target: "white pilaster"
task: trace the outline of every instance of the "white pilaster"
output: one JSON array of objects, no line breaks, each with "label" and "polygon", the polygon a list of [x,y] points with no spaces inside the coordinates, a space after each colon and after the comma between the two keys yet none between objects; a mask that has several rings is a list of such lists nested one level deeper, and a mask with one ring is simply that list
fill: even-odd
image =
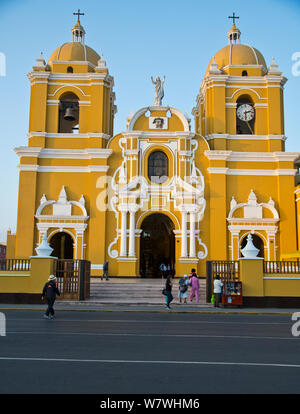
[{"label": "white pilaster", "polygon": [[182,236],[181,253],[181,257],[187,257],[187,213],[188,212],[182,211]]},{"label": "white pilaster", "polygon": [[130,211],[130,215],[129,232],[129,255],[130,257],[134,257],[135,255],[135,211]]},{"label": "white pilaster", "polygon": [[190,249],[189,256],[192,257],[196,257],[196,253],[195,236],[195,214],[196,213],[192,212],[190,214]]},{"label": "white pilaster", "polygon": [[121,243],[120,256],[127,256],[127,234],[126,236],[127,228],[127,211],[121,211]]}]

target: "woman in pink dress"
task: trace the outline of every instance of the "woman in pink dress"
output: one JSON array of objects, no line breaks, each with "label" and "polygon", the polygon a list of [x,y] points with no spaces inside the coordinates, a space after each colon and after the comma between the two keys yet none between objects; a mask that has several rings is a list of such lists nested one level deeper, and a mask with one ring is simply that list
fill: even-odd
[{"label": "woman in pink dress", "polygon": [[191,293],[189,299],[192,302],[194,295],[196,298],[196,302],[199,302],[199,281],[196,273],[194,272],[193,271],[190,279],[191,287]]}]

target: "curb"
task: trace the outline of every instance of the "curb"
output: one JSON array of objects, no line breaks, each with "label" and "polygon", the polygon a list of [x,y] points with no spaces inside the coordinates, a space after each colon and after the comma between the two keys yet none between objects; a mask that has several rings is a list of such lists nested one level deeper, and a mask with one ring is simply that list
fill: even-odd
[{"label": "curb", "polygon": [[[211,310],[213,311],[203,310],[188,310],[184,311],[176,310],[171,310],[145,309],[73,309],[60,309],[55,307],[56,312],[121,312],[144,313],[155,313],[178,314],[195,314],[234,315],[291,315],[295,312],[289,311],[285,312],[267,311],[219,311]],[[35,311],[44,312],[46,307],[40,308],[8,308],[0,307],[0,311]]]}]

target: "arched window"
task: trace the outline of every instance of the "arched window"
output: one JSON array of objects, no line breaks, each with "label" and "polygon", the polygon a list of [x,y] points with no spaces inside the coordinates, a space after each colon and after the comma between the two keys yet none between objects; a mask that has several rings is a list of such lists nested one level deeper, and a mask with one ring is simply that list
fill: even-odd
[{"label": "arched window", "polygon": [[242,73],[242,76],[248,76],[248,74],[246,70],[245,69]]},{"label": "arched window", "polygon": [[59,110],[58,133],[72,133],[74,132],[73,128],[78,125],[79,119],[79,99],[75,94],[71,93],[66,93],[61,96],[59,106]]},{"label": "arched window", "polygon": [[151,182],[158,184],[161,184],[167,181],[169,173],[168,170],[168,158],[166,154],[162,151],[156,151],[152,153],[151,153],[148,159],[148,176]]},{"label": "arched window", "polygon": [[70,65],[67,69],[67,73],[73,73],[73,69]]},{"label": "arched window", "polygon": [[251,135],[255,133],[255,110],[253,102],[251,98],[247,95],[243,95],[238,98],[237,102],[236,115],[236,134],[246,134]]}]

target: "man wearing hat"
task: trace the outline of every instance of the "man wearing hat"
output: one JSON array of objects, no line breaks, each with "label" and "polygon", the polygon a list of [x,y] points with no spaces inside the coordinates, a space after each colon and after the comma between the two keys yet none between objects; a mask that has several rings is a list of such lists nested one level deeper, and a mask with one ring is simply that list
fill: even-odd
[{"label": "man wearing hat", "polygon": [[48,280],[43,289],[42,296],[42,301],[46,295],[48,306],[48,307],[44,316],[47,319],[52,319],[54,316],[54,311],[53,307],[56,297],[57,293],[60,297],[60,293],[56,283],[57,279],[54,275],[50,275],[49,279]]}]

